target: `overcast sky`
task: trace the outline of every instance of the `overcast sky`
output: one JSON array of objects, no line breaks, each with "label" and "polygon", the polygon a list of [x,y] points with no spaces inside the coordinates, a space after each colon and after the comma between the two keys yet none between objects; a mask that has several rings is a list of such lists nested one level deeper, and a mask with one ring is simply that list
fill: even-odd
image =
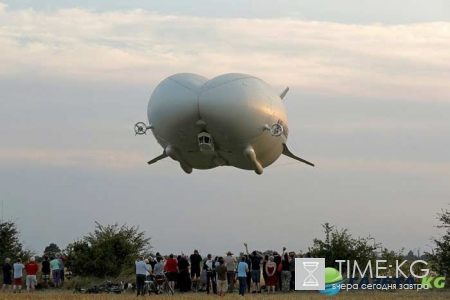
[{"label": "overcast sky", "polygon": [[[321,224],[327,222],[349,230],[356,236],[371,236],[390,249],[418,249],[429,252],[430,237],[438,235],[436,213],[449,202],[450,188],[450,120],[450,4],[446,1],[356,1],[215,1],[128,1],[124,4],[113,4],[109,1],[3,1],[0,5],[0,187],[5,219],[16,220],[25,244],[40,253],[52,242],[62,247],[93,230],[95,220],[105,225],[116,222],[139,226],[151,237],[155,252],[189,252],[198,247],[203,254],[244,251],[243,241],[252,248],[306,250],[315,237],[323,237]],[[177,72],[197,73],[209,78],[229,72],[248,73],[261,78],[281,92],[288,85],[291,89],[285,100],[290,124],[289,146],[293,152],[317,165],[313,168],[283,157],[260,176],[248,171],[225,167],[185,175],[176,162],[167,159],[151,166],[145,163],[163,151],[152,136],[134,137],[133,123],[146,120],[147,102],[155,86],[166,77]]]}]

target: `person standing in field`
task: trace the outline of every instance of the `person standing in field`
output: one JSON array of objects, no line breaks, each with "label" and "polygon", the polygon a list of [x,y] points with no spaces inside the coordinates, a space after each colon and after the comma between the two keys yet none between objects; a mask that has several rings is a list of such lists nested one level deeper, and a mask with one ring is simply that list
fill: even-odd
[{"label": "person standing in field", "polygon": [[[149,267],[148,268],[146,272],[146,280],[150,281],[151,279],[151,274],[153,269],[152,268],[150,264],[148,259],[144,259],[145,264]],[[145,281],[144,282],[145,284]]]},{"label": "person standing in field", "polygon": [[157,286],[158,291],[157,292],[159,295],[161,292],[161,287],[164,282],[165,278],[164,269],[164,265],[163,260],[161,256],[157,256],[156,259],[157,263],[155,265],[154,269],[153,269]]},{"label": "person standing in field", "polygon": [[26,283],[27,291],[30,293],[34,292],[37,281],[36,275],[39,269],[39,265],[35,262],[35,258],[31,257],[29,261],[25,266],[26,274],[27,272]]},{"label": "person standing in field", "polygon": [[137,296],[141,295],[144,296],[144,292],[143,290],[145,282],[147,272],[149,271],[149,267],[144,261],[143,257],[139,257],[135,262],[136,274],[136,280]]},{"label": "person standing in field", "polygon": [[266,288],[266,292],[267,290],[267,278],[266,265],[269,259],[269,255],[265,255],[263,261],[262,268],[262,272],[264,281]]},{"label": "person standing in field", "polygon": [[3,277],[3,281],[2,292],[5,292],[5,288],[10,289],[11,289],[12,283],[12,269],[13,269],[10,263],[10,259],[6,257],[5,262],[2,266]]},{"label": "person standing in field", "polygon": [[[194,253],[190,255],[190,259],[191,269],[190,273],[191,277],[191,290],[194,292],[198,291],[199,287],[199,281],[201,273],[201,269],[200,266],[202,259],[201,255],[199,254],[198,250],[194,250]],[[194,282],[195,284],[195,290],[194,287]]]},{"label": "person standing in field", "polygon": [[60,265],[59,260],[58,258],[50,257],[50,266],[52,270],[52,274],[53,280],[55,287],[58,287],[60,283]]},{"label": "person standing in field", "polygon": [[263,256],[255,250],[250,255],[249,253],[247,243],[244,243],[245,249],[246,247],[246,252],[248,256],[251,261],[251,276],[253,284],[253,292],[251,293],[261,293],[260,282],[261,267],[260,266]]},{"label": "person standing in field", "polygon": [[168,279],[170,287],[171,287],[173,293],[175,287],[175,283],[177,280],[178,273],[179,271],[178,266],[178,262],[176,258],[175,259],[172,253],[171,255],[170,253],[169,258],[166,262],[165,266],[165,270],[167,273],[166,275]]},{"label": "person standing in field", "polygon": [[178,282],[179,284],[180,293],[183,293],[188,292],[189,286],[189,267],[190,265],[184,253],[182,253],[180,259],[178,260],[179,278]]},{"label": "person standing in field", "polygon": [[23,281],[22,281],[24,265],[23,266],[22,261],[19,257],[16,262],[13,266],[14,272],[13,291],[13,293],[16,293],[16,286],[19,294],[21,292]]},{"label": "person standing in field", "polygon": [[149,263],[150,265],[152,270],[153,270],[157,262],[152,256],[149,256],[148,261],[149,259]]},{"label": "person standing in field", "polygon": [[236,274],[235,269],[236,271],[236,260],[233,256],[233,253],[230,251],[228,251],[226,256],[224,260],[227,270],[228,291],[228,292],[233,294],[234,290],[234,287]]},{"label": "person standing in field", "polygon": [[60,280],[61,284],[63,284],[65,279],[65,262],[67,262],[67,258],[62,255],[62,254],[59,253],[55,256],[58,258],[60,267]]},{"label": "person standing in field", "polygon": [[216,267],[216,272],[218,280],[218,293],[220,297],[225,296],[226,293],[228,289],[227,272],[227,268],[225,265],[224,259],[221,256],[218,261],[220,265]]},{"label": "person standing in field", "polygon": [[282,280],[282,288],[283,292],[288,292],[290,289],[290,283],[291,273],[290,268],[291,256],[290,258],[287,252],[286,254],[283,250],[282,260],[281,265],[282,263],[282,270],[281,274]]},{"label": "person standing in field", "polygon": [[44,256],[44,259],[41,264],[42,265],[41,270],[42,275],[42,279],[46,288],[48,288],[48,283],[50,279],[50,263],[48,255]]},{"label": "person standing in field", "polygon": [[217,288],[215,275],[214,270],[215,272],[215,262],[212,258],[212,254],[208,254],[206,262],[204,264],[204,268],[206,272],[207,278],[207,294],[209,294],[212,286],[213,292],[215,294],[217,294]]},{"label": "person standing in field", "polygon": [[268,261],[266,264],[265,269],[267,276],[265,284],[266,284],[268,292],[275,292],[275,287],[277,284],[278,279],[277,276],[277,271],[276,264],[274,261],[274,257],[270,256]]},{"label": "person standing in field", "polygon": [[251,285],[251,269],[252,263],[250,259],[249,260],[248,255],[245,254],[244,257],[245,257],[245,261],[247,264],[248,265],[247,278],[246,282],[247,286],[247,292],[250,293]]},{"label": "person standing in field", "polygon": [[246,263],[246,259],[244,255],[241,259],[241,262],[239,262],[237,268],[239,284],[239,295],[244,296],[246,288],[247,282],[247,273],[249,270],[248,264]]},{"label": "person standing in field", "polygon": [[[282,272],[278,271],[279,266],[281,263],[281,257],[277,251],[274,251],[273,256],[274,254],[274,262],[276,263],[276,267],[277,271],[276,270],[277,276],[277,280],[278,278],[277,284],[278,290],[281,291],[282,282],[281,277],[281,273]],[[284,252],[286,248],[284,246],[283,248],[283,252]]]}]

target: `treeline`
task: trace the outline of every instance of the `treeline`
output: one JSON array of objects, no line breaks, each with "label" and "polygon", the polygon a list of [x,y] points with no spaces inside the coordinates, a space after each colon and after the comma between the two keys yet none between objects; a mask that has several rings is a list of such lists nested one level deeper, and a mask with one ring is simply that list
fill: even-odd
[{"label": "treeline", "polygon": [[[73,275],[100,277],[116,277],[124,270],[133,266],[136,258],[141,255],[148,254],[151,247],[150,242],[150,238],[146,237],[145,232],[141,232],[138,227],[130,227],[126,225],[121,225],[116,224],[104,226],[96,222],[94,231],[68,245],[65,249],[60,249],[56,244],[52,243],[45,248],[43,255],[54,256],[58,253],[67,258],[65,266]],[[0,223],[0,258],[2,262],[7,258],[22,258],[22,261],[28,261],[31,256],[36,257],[37,262],[42,261],[43,257],[38,255],[29,249],[23,249],[22,245],[19,241],[19,230],[14,222],[9,221]]]},{"label": "treeline", "polygon": [[[138,256],[147,256],[151,254],[150,238],[137,227],[116,224],[104,226],[96,222],[94,231],[68,245],[65,249],[60,249],[56,244],[52,243],[44,250],[44,254],[53,255],[60,253],[69,259],[65,266],[73,275],[101,277],[115,277],[131,267]],[[296,253],[300,257],[316,257],[325,258],[326,266],[337,268],[336,260],[344,260],[357,261],[359,265],[366,266],[369,261],[373,263],[378,259],[386,260],[388,264],[395,265],[396,260],[401,261],[405,259],[410,261],[418,259],[427,260],[430,268],[440,276],[450,277],[450,210],[442,209],[437,218],[439,222],[438,228],[444,230],[444,234],[439,238],[431,238],[436,246],[431,253],[426,253],[415,255],[411,250],[406,256],[402,250],[396,251],[386,249],[372,237],[353,237],[348,229],[340,229],[327,223],[323,224],[324,237],[313,239],[313,245],[305,252]],[[0,226],[0,258],[2,262],[8,257],[14,259],[19,257],[26,261],[32,256],[36,256],[30,249],[25,249],[20,242],[18,229],[15,223],[10,221],[1,221]],[[42,257],[37,257],[38,262]]]}]

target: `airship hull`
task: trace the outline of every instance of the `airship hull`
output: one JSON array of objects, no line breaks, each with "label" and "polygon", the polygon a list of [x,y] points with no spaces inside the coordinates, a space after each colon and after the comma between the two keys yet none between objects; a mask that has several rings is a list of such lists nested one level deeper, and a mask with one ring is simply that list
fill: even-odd
[{"label": "airship hull", "polygon": [[[147,110],[148,118],[153,135],[164,150],[162,157],[168,156],[175,160],[179,161],[183,170],[189,173],[194,169],[209,169],[221,166],[230,166],[247,170],[254,170],[257,174],[262,174],[262,169],[274,163],[285,150],[288,133],[288,124],[284,104],[279,95],[266,83],[260,79],[250,75],[242,74],[227,74],[216,77],[210,80],[199,75],[186,73],[181,73],[169,77],[162,81],[154,90],[149,101]],[[274,125],[283,130],[275,134],[271,129]]]}]

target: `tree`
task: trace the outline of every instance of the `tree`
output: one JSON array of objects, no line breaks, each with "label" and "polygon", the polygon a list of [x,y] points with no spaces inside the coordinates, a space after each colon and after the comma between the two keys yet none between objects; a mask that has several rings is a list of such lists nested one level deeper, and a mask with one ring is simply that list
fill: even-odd
[{"label": "tree", "polygon": [[109,276],[116,276],[126,269],[133,265],[136,258],[141,254],[149,251],[151,245],[149,244],[150,238],[146,238],[145,232],[139,232],[138,227],[129,227],[125,225],[120,226],[117,224],[104,226],[96,222],[95,230],[91,233],[79,240],[69,244],[66,250],[68,260],[67,267],[75,274],[79,275],[100,277]]},{"label": "tree", "polygon": [[[385,248],[381,251],[379,259],[387,261],[383,265],[391,266],[395,266],[397,261],[400,262],[406,259],[405,258],[403,253],[404,249],[403,248],[398,251],[389,250]],[[397,271],[395,267],[393,268],[390,267],[385,269],[379,269],[379,275],[385,276],[396,277],[396,271]],[[409,261],[404,263],[402,268],[406,275],[410,275],[409,271],[410,269],[411,262]],[[416,274],[419,274],[420,272],[421,265],[418,264],[414,266]],[[408,254],[409,255],[414,253],[411,250]]]},{"label": "tree", "polygon": [[[360,238],[353,238],[348,229],[338,229],[328,223],[326,223],[321,225],[324,229],[325,237],[324,241],[317,238],[313,241],[313,247],[310,247],[308,253],[306,253],[306,257],[316,257],[325,258],[326,267],[338,268],[338,263],[334,262],[337,260],[347,260],[354,261],[356,260],[359,265],[364,266],[370,261],[374,261],[376,258],[376,253],[375,251],[380,245],[370,241],[374,239],[370,237]],[[346,270],[346,264],[342,264],[342,273],[344,274]]]},{"label": "tree", "polygon": [[50,243],[50,245],[45,248],[44,251],[44,255],[53,256],[57,255],[56,254],[61,252],[60,248],[54,243]]},{"label": "tree", "polygon": [[432,265],[431,266],[433,270],[437,272],[440,276],[450,277],[450,211],[446,209],[441,209],[441,213],[437,213],[440,224],[437,228],[446,230],[444,234],[440,239],[436,238],[431,238],[436,245],[435,251],[431,254],[427,253],[431,258]]},{"label": "tree", "polygon": [[417,257],[411,249],[406,256],[405,255],[404,259],[409,260],[415,260],[419,258],[418,255]]},{"label": "tree", "polygon": [[0,221],[0,261],[3,262],[5,258],[22,258],[24,261],[29,259],[34,254],[31,250],[23,248],[22,244],[19,239],[20,233],[15,223],[11,221]]}]

